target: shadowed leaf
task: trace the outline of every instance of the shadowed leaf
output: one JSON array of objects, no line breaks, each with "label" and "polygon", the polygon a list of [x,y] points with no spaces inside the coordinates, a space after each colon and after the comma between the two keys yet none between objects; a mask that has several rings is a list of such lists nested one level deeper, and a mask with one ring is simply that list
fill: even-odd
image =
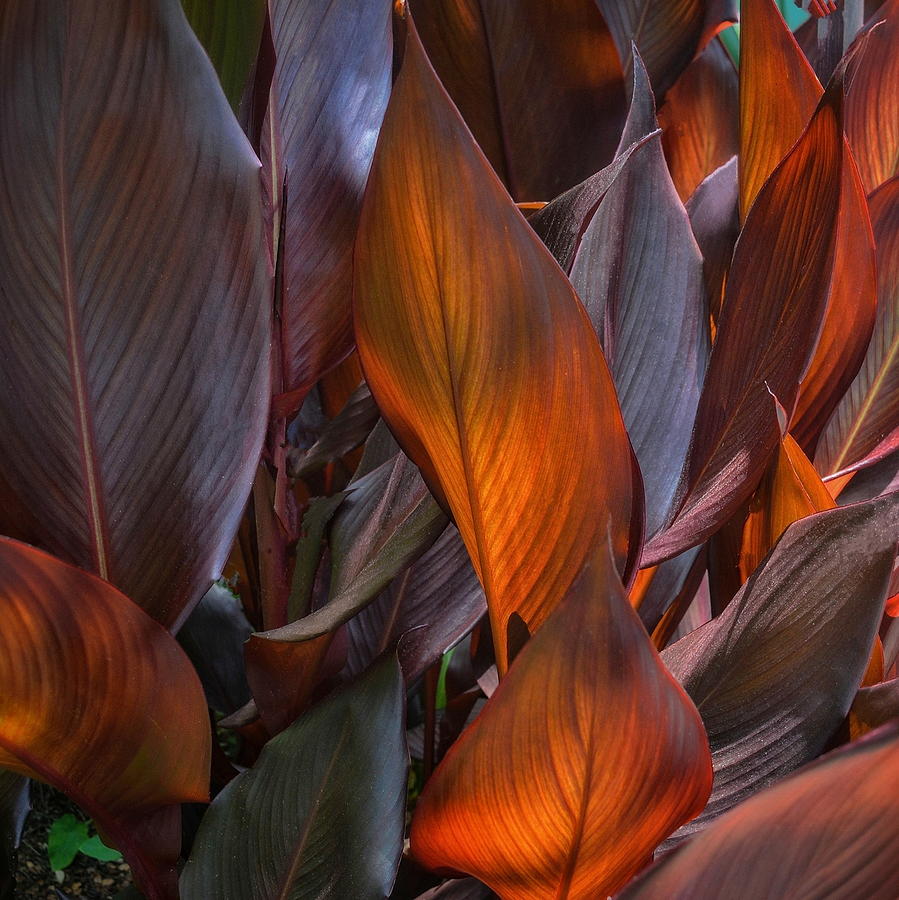
[{"label": "shadowed leaf", "polygon": [[274,216],[275,258],[281,258],[282,284],[279,301],[281,382],[274,385],[279,411],[298,408],[305,394],[321,376],[351,352],[353,341],[351,308],[352,248],[365,185],[390,89],[392,57],[391,0],[269,0],[276,63],[262,145],[268,199]]},{"label": "shadowed leaf", "polygon": [[207,800],[210,742],[206,704],[198,678],[173,637],[134,604],[105,582],[28,546],[4,538],[0,540],[0,608],[5,626],[0,632],[0,674],[4,688],[0,701],[0,765],[48,782],[66,793],[96,821],[126,858],[150,899],[171,898],[180,843],[180,810],[174,804]]},{"label": "shadowed leaf", "polygon": [[541,630],[528,642],[478,717],[454,744],[425,787],[412,818],[411,852],[427,867],[467,872],[482,880],[506,900],[527,900],[550,897],[603,898],[619,888],[639,869],[660,839],[699,810],[708,794],[710,774],[707,744],[694,709],[667,673],[624,594],[608,552],[585,571]]},{"label": "shadowed leaf", "polygon": [[899,533],[899,493],[869,502],[813,515],[791,524],[769,555],[721,614],[664,651],[661,658],[695,701],[706,726],[715,770],[715,781],[710,800],[702,814],[680,830],[674,840],[699,830],[748,796],[817,756],[845,717],[865,671],[881,618]]},{"label": "shadowed leaf", "polygon": [[[177,628],[223,567],[250,487],[263,436],[268,399],[270,292],[259,198],[259,164],[222,95],[214,72],[175,0],[143,0],[111,5],[94,0],[65,5],[30,1],[5,3],[0,28],[0,80],[20,86],[0,97],[0,114],[6,124],[0,153],[0,312],[8,337],[0,359],[0,448],[6,481],[36,517],[42,546],[114,583],[164,625]],[[8,506],[3,505],[0,530],[7,530]]]},{"label": "shadowed leaf", "polygon": [[625,102],[621,68],[611,35],[593,0],[504,0],[500,3],[477,0],[413,0],[411,7],[429,57],[440,78],[489,161],[516,201],[548,200],[584,180],[611,160],[624,117]]},{"label": "shadowed leaf", "polygon": [[533,633],[553,609],[612,522],[612,539],[620,568],[636,550],[632,531],[640,490],[611,378],[587,315],[560,269],[511,202],[440,86],[410,24],[402,70],[396,81],[372,169],[355,252],[355,319],[358,345],[367,381],[390,428],[419,468],[432,491],[451,511],[485,589],[501,672],[507,665],[506,632],[509,616],[517,612]]},{"label": "shadowed leaf", "polygon": [[215,896],[232,900],[308,900],[325,897],[382,900],[389,895],[401,855],[408,760],[404,736],[404,688],[396,657],[387,657],[349,688],[334,694],[266,744],[255,766],[231,782],[217,797],[203,818],[191,855],[180,881],[182,900],[209,900]]},{"label": "shadowed leaf", "polygon": [[895,896],[895,847],[899,837],[894,801],[899,789],[899,727],[891,725],[866,740],[829,755],[786,780],[742,804],[676,852],[668,856],[619,895],[619,900],[718,898],[730,900],[755,900],[762,897],[811,897],[832,900],[888,900]]},{"label": "shadowed leaf", "polygon": [[715,343],[699,405],[690,451],[673,523],[645,546],[642,565],[651,565],[707,538],[732,516],[756,487],[781,435],[771,398],[773,393],[789,412],[795,404],[800,380],[813,353],[824,316],[834,252],[834,232],[840,213],[841,187],[849,157],[840,126],[842,81],[835,81],[801,139],[765,184],[749,214],[735,248]]}]

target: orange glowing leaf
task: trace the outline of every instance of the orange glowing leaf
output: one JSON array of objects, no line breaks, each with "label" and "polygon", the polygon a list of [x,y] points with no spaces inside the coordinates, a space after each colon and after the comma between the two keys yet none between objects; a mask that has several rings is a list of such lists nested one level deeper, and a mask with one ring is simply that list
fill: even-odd
[{"label": "orange glowing leaf", "polygon": [[180,802],[206,802],[211,752],[207,705],[198,678],[185,653],[167,631],[107,582],[26,545],[0,537],[0,610],[5,625],[0,631],[0,765],[46,781],[68,794],[96,821],[110,841],[123,852],[149,898],[171,898],[180,841]]},{"label": "orange glowing leaf", "polygon": [[663,666],[624,594],[608,552],[595,560],[574,584],[567,598],[521,653],[476,720],[451,749],[424,788],[413,817],[411,840],[413,856],[430,868],[468,872],[480,879],[506,900],[603,898],[617,890],[645,863],[660,840],[703,808],[711,786],[711,768],[707,741],[694,708]]},{"label": "orange glowing leaf", "polygon": [[373,164],[356,245],[355,276],[355,318],[357,342],[366,377],[383,416],[432,489],[452,513],[486,592],[500,671],[507,667],[507,622],[516,612],[533,633],[556,606],[612,522],[612,541],[620,570],[638,549],[630,531],[642,498],[612,380],[587,314],[561,270],[512,203],[437,80],[410,21],[402,69],[396,81]]}]

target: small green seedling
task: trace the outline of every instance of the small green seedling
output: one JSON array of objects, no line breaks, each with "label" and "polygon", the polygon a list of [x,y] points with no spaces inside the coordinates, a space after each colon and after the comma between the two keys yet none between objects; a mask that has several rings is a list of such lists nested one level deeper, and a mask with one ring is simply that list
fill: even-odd
[{"label": "small green seedling", "polygon": [[50,827],[47,843],[48,856],[51,867],[54,871],[63,871],[71,864],[79,852],[92,858],[102,861],[116,861],[122,858],[120,852],[105,845],[97,834],[89,835],[91,821],[82,821],[71,814],[65,814],[54,821]]}]

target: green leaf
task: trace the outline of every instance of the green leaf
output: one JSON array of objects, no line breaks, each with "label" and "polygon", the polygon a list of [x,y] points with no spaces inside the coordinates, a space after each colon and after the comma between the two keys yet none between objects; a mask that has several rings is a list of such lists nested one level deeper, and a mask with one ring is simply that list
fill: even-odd
[{"label": "green leaf", "polygon": [[83,844],[88,838],[88,823],[78,820],[73,814],[65,814],[54,821],[50,827],[47,843],[47,851],[51,868],[55,871],[63,870],[71,864]]},{"label": "green leaf", "polygon": [[202,820],[190,859],[182,874],[180,885],[183,900],[207,900],[215,896],[231,900],[265,900],[276,897],[303,900],[324,897],[381,900],[390,894],[402,851],[408,762],[404,733],[405,690],[398,662],[393,656],[384,658],[353,684],[327,698],[266,744],[255,766],[232,781],[216,798]]},{"label": "green leaf", "polygon": [[83,842],[78,850],[85,855],[94,859],[107,862],[110,861],[117,861],[122,859],[122,855],[119,851],[104,844],[100,836],[95,834]]}]

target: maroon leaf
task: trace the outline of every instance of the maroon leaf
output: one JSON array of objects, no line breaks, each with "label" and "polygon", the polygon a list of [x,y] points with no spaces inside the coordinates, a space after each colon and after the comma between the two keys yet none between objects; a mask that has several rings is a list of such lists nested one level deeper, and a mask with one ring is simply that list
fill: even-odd
[{"label": "maroon leaf", "polygon": [[[0,30],[0,79],[18,88],[3,91],[0,112],[6,125],[0,151],[0,314],[8,334],[0,363],[0,448],[5,478],[17,500],[31,508],[41,544],[117,585],[167,627],[176,628],[222,569],[248,493],[263,436],[268,396],[270,293],[258,189],[259,164],[228,106],[211,65],[175,0],[65,4],[16,1],[4,4]],[[0,508],[0,529],[14,528],[15,505]]]}]

